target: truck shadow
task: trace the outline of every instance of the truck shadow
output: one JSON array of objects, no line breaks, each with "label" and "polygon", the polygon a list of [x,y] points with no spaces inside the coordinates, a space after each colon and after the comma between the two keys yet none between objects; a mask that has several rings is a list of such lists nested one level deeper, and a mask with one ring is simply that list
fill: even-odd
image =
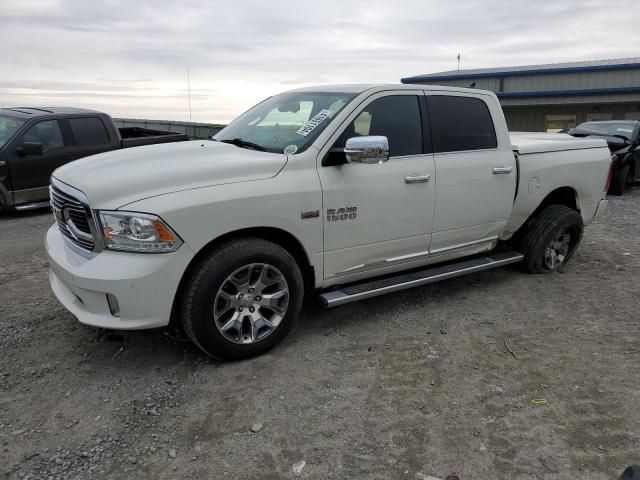
[{"label": "truck shadow", "polygon": [[[441,322],[448,314],[444,305],[460,301],[478,293],[478,289],[499,291],[516,276],[522,275],[516,267],[504,267],[498,270],[473,274],[466,277],[442,281],[436,284],[419,287],[334,308],[328,310],[314,297],[306,298],[300,319],[288,336],[266,355],[282,356],[292,353],[290,349],[296,350],[304,347],[307,342],[316,343],[333,335],[352,335],[361,329],[369,335],[384,337],[395,322],[401,324],[406,315],[424,315],[424,331],[439,329]],[[75,337],[76,348],[100,362],[108,362],[113,368],[128,367],[132,362],[140,366],[144,365],[152,369],[165,369],[180,365],[210,364],[215,366],[246,362],[261,362],[264,355],[239,362],[221,362],[211,358],[202,352],[186,338],[163,329],[135,331],[122,331],[100,330],[84,326],[75,326],[73,330],[82,329]],[[438,319],[430,317],[430,307],[438,310]]]}]

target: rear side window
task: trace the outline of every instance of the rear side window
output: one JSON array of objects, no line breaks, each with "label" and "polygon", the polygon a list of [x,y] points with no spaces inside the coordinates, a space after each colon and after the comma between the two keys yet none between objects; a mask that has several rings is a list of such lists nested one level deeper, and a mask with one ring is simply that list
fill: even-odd
[{"label": "rear side window", "polygon": [[69,119],[69,122],[76,141],[77,145],[82,146],[109,144],[109,135],[101,119],[94,117],[89,118],[75,118]]},{"label": "rear side window", "polygon": [[432,130],[434,149],[435,153],[489,149],[497,148],[497,142],[495,130],[491,115],[485,102],[478,98],[451,96],[429,96],[428,101]]}]

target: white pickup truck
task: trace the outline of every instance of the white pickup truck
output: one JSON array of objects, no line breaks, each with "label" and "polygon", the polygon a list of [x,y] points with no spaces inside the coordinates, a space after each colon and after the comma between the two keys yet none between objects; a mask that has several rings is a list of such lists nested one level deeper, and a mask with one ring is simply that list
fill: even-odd
[{"label": "white pickup truck", "polygon": [[563,266],[578,247],[584,227],[606,209],[611,157],[605,140],[584,140],[558,134],[509,134],[497,96],[485,91],[433,86],[341,85],[294,90],[270,97],[236,119],[211,140],[158,145],[110,152],[79,160],[56,170],[51,180],[51,200],[55,221],[46,236],[51,288],[63,305],[85,324],[111,329],[140,329],[180,324],[191,340],[209,355],[224,359],[239,359],[265,352],[285,336],[300,313],[304,295],[316,292],[328,307],[516,262],[532,273],[552,272]]}]

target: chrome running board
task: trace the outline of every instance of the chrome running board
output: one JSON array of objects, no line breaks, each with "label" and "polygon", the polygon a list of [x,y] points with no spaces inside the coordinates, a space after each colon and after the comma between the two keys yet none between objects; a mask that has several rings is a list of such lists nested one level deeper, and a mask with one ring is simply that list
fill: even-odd
[{"label": "chrome running board", "polygon": [[16,211],[24,211],[37,209],[49,207],[51,202],[47,201],[41,201],[43,202],[38,202],[22,204],[17,205],[13,207]]},{"label": "chrome running board", "polygon": [[356,301],[406,289],[420,286],[485,270],[491,269],[522,261],[523,255],[517,252],[503,252],[462,261],[457,263],[432,267],[422,270],[345,286],[339,289],[325,292],[320,294],[320,298],[326,307],[333,307]]}]

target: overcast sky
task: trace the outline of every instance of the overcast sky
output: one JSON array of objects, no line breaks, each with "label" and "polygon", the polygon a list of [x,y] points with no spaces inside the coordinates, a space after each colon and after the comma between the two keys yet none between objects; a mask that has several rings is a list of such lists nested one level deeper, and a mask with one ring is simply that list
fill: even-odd
[{"label": "overcast sky", "polygon": [[331,83],[396,83],[404,76],[455,69],[458,51],[462,56],[462,68],[474,68],[640,56],[640,0],[603,1],[461,0],[451,1],[409,0],[306,0],[231,0],[216,2],[204,0],[0,0],[0,105],[38,105],[77,106],[99,109],[119,117],[188,120],[187,69],[191,72],[191,101],[194,121],[226,122],[268,95],[295,87]]}]

